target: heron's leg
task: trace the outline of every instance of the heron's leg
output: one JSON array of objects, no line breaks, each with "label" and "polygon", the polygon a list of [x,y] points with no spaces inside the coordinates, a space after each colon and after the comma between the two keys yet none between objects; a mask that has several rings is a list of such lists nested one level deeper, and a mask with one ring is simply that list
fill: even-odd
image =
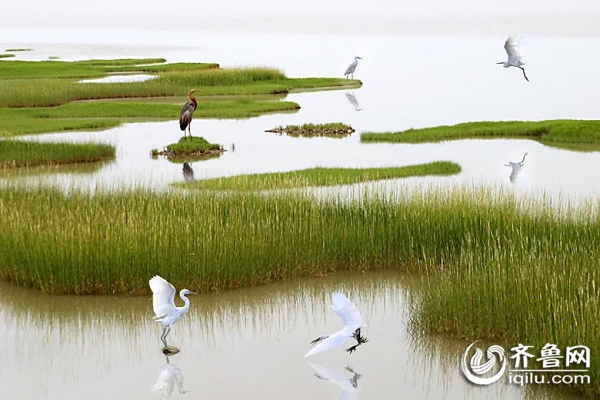
[{"label": "heron's leg", "polygon": [[520,68],[522,71],[525,79],[529,82],[529,80],[527,76],[526,75],[525,71],[523,67],[517,67]]},{"label": "heron's leg", "polygon": [[168,346],[166,339],[169,333],[171,328],[169,327],[165,327],[161,336],[161,340],[165,346]]}]

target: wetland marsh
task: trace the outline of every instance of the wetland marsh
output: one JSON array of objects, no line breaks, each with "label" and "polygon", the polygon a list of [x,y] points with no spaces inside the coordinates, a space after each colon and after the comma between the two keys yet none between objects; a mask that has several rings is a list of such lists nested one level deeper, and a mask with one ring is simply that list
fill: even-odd
[{"label": "wetland marsh", "polygon": [[[4,108],[7,135],[30,141],[100,142],[115,147],[114,161],[71,167],[20,168],[16,171],[3,170],[1,216],[12,229],[2,233],[2,277],[20,284],[0,282],[0,352],[7,360],[0,368],[0,381],[11,398],[149,398],[167,398],[154,389],[170,371],[159,351],[159,328],[152,320],[147,278],[159,272],[178,286],[205,292],[193,300],[190,313],[170,333],[182,352],[170,359],[184,375],[190,395],[211,397],[339,398],[340,388],[313,375],[329,369],[353,377],[346,364],[362,376],[357,391],[345,394],[361,398],[392,398],[401,393],[417,398],[565,398],[567,394],[530,384],[524,388],[502,382],[487,388],[471,387],[458,372],[460,354],[471,341],[482,338],[509,346],[519,340],[540,346],[545,341],[565,346],[582,343],[598,354],[598,247],[597,196],[600,161],[595,147],[550,147],[540,141],[505,137],[422,143],[364,143],[359,139],[363,132],[391,132],[476,121],[596,120],[597,116],[596,64],[600,61],[598,37],[535,37],[528,58],[529,86],[522,78],[493,64],[502,53],[503,33],[498,36],[289,35],[204,33],[189,47],[176,46],[179,31],[130,37],[87,31],[75,45],[57,29],[41,33],[34,28],[21,34],[22,43],[7,43],[4,48],[32,48],[8,60],[148,58],[159,65],[141,69],[125,62],[131,73],[165,74],[162,57],[184,69],[173,80],[181,89],[170,93],[158,80],[114,84],[112,88],[77,85],[113,85],[70,82],[57,101],[88,100],[38,109]],[[282,193],[209,193],[171,188],[183,180],[181,164],[150,157],[150,151],[178,141],[181,134],[175,121],[187,90],[196,86],[187,67],[199,62],[236,69],[249,64],[258,76],[302,78],[297,82],[310,87],[307,76],[340,78],[348,62],[357,54],[364,57],[355,74],[364,86],[321,92],[295,92],[293,86],[259,83],[260,89],[211,89],[194,116],[195,134],[228,150],[218,158],[193,163],[197,183],[208,178],[234,182],[241,175],[282,174],[283,180],[300,170],[351,169],[390,170],[447,160],[461,171],[452,175],[389,179],[374,183]],[[301,358],[314,336],[337,329],[339,321],[329,308],[329,292],[342,289],[350,294],[367,317],[369,343],[352,355],[332,353],[306,364]],[[358,132],[342,139],[290,137],[264,133],[271,127],[342,121]],[[13,105],[52,105],[60,83],[27,82],[32,91],[21,96],[15,83],[7,85]],[[103,102],[89,101],[103,92],[150,88],[157,98]],[[528,157],[519,179],[512,183],[505,163],[519,160],[527,151]],[[575,391],[598,397],[598,357],[592,356],[593,383]],[[49,296],[26,286],[50,293],[125,293],[143,296]],[[472,50],[469,66],[450,50],[458,45]],[[578,64],[559,58],[547,64],[548,56],[572,53]],[[92,64],[81,62],[81,79],[92,78]],[[85,129],[80,132],[40,134],[49,130]],[[411,65],[396,55],[416,54]],[[114,44],[95,45],[95,35]],[[230,94],[249,94],[251,98],[236,100]],[[54,80],[65,72],[56,67]],[[18,70],[25,81],[28,68]]]}]

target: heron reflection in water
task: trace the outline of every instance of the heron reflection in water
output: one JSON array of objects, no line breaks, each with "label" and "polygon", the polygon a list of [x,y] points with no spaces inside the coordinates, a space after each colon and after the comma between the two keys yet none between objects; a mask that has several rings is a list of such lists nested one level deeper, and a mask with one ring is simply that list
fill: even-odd
[{"label": "heron reflection in water", "polygon": [[514,184],[521,172],[522,167],[524,166],[524,162],[526,157],[528,153],[526,152],[520,162],[510,162],[503,165],[506,166],[511,167],[511,173],[509,177],[510,182]]},{"label": "heron reflection in water", "polygon": [[347,373],[330,369],[313,363],[307,363],[315,372],[314,376],[322,380],[329,381],[341,387],[342,391],[340,398],[346,400],[353,399],[357,399],[359,394],[358,385],[358,380],[362,378],[362,375],[355,372],[351,366],[347,366],[343,369],[353,374],[350,378]]},{"label": "heron reflection in water", "polygon": [[175,384],[177,384],[179,394],[184,394],[189,392],[184,389],[184,377],[182,371],[177,365],[170,363],[168,357],[166,357],[167,362],[161,368],[156,382],[152,387],[152,391],[153,399],[158,400],[165,400],[170,398],[173,392]]},{"label": "heron reflection in water", "polygon": [[350,103],[354,107],[355,111],[360,111],[363,109],[361,108],[360,108],[359,104],[354,94],[350,92],[345,92],[345,94],[347,98]]},{"label": "heron reflection in water", "polygon": [[185,181],[194,181],[194,172],[190,164],[186,162],[184,162],[183,167],[183,174]]}]

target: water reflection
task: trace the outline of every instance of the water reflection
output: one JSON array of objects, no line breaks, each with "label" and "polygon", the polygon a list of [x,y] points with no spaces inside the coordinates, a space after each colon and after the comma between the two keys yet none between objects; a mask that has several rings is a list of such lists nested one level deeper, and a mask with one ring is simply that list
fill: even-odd
[{"label": "water reflection", "polygon": [[[84,397],[88,400],[123,397],[124,390],[130,399],[148,399],[150,389],[153,395],[168,398],[175,389],[201,393],[208,398],[276,398],[303,399],[314,394],[322,384],[307,373],[303,355],[306,350],[306,338],[315,337],[323,331],[339,330],[339,316],[330,311],[330,293],[339,291],[346,293],[361,311],[366,325],[365,332],[372,340],[362,351],[349,355],[345,352],[328,352],[326,360],[341,367],[351,361],[355,372],[341,370],[333,374],[317,366],[313,368],[320,376],[333,382],[339,374],[348,395],[356,396],[353,379],[363,398],[392,398],[402,392],[411,398],[443,398],[517,399],[525,395],[521,388],[500,383],[492,388],[477,389],[463,379],[458,370],[460,353],[469,343],[441,338],[437,341],[424,335],[411,336],[406,329],[422,278],[389,271],[373,273],[336,273],[325,277],[274,283],[257,287],[197,296],[186,318],[178,322],[178,329],[171,333],[181,349],[173,366],[156,346],[161,328],[154,323],[151,296],[48,296],[4,282],[0,282],[0,354],[5,362],[0,365],[0,383],[7,398],[64,399],[67,392],[72,399]],[[257,385],[266,376],[272,377],[268,385]],[[369,377],[366,387],[358,375]],[[156,365],[162,366],[157,379]],[[255,362],[267,358],[269,362]],[[187,378],[183,387],[183,373]]]},{"label": "water reflection", "polygon": [[341,371],[330,369],[326,367],[308,362],[307,364],[315,371],[314,377],[315,376],[320,379],[332,382],[342,388],[342,392],[339,398],[345,400],[354,399],[358,399],[359,390],[358,389],[358,380],[364,376],[355,371],[352,367],[348,365],[344,369],[352,374],[350,375]]},{"label": "water reflection", "polygon": [[183,174],[185,181],[194,181],[194,172],[190,164],[186,162],[184,162],[183,167]]},{"label": "water reflection", "polygon": [[523,159],[519,162],[510,162],[506,164],[503,165],[511,168],[511,172],[509,178],[509,179],[511,183],[515,183],[521,173],[522,168],[525,164],[524,163],[526,157],[528,153],[526,152],[523,157]]},{"label": "water reflection", "polygon": [[185,394],[190,392],[184,389],[184,378],[182,370],[176,365],[170,362],[167,356],[166,362],[160,369],[157,379],[151,390],[152,398],[156,400],[165,400],[170,398],[172,393],[173,393],[175,384],[177,385],[179,395],[180,394]]},{"label": "water reflection", "polygon": [[154,75],[142,74],[134,74],[132,75],[113,75],[101,78],[81,80],[79,83],[127,83],[142,82],[158,78]]},{"label": "water reflection", "polygon": [[353,107],[354,107],[355,111],[360,111],[363,109],[361,108],[360,108],[359,104],[353,92],[345,92],[345,95],[348,100]]}]

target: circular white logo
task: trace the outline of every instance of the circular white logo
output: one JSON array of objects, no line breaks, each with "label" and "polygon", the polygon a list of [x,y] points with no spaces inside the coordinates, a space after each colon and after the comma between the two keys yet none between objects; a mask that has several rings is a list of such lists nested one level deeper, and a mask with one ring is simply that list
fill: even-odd
[{"label": "circular white logo", "polygon": [[[506,370],[507,362],[504,353],[504,349],[498,345],[493,345],[488,348],[486,353],[488,361],[482,363],[483,353],[481,349],[477,348],[474,355],[470,358],[470,367],[467,363],[467,358],[470,348],[479,341],[475,341],[465,349],[461,361],[461,369],[466,378],[473,383],[480,385],[488,385],[499,380]],[[496,363],[496,356],[502,364],[501,368],[494,375],[487,377],[480,377],[484,375],[491,371]]]}]

